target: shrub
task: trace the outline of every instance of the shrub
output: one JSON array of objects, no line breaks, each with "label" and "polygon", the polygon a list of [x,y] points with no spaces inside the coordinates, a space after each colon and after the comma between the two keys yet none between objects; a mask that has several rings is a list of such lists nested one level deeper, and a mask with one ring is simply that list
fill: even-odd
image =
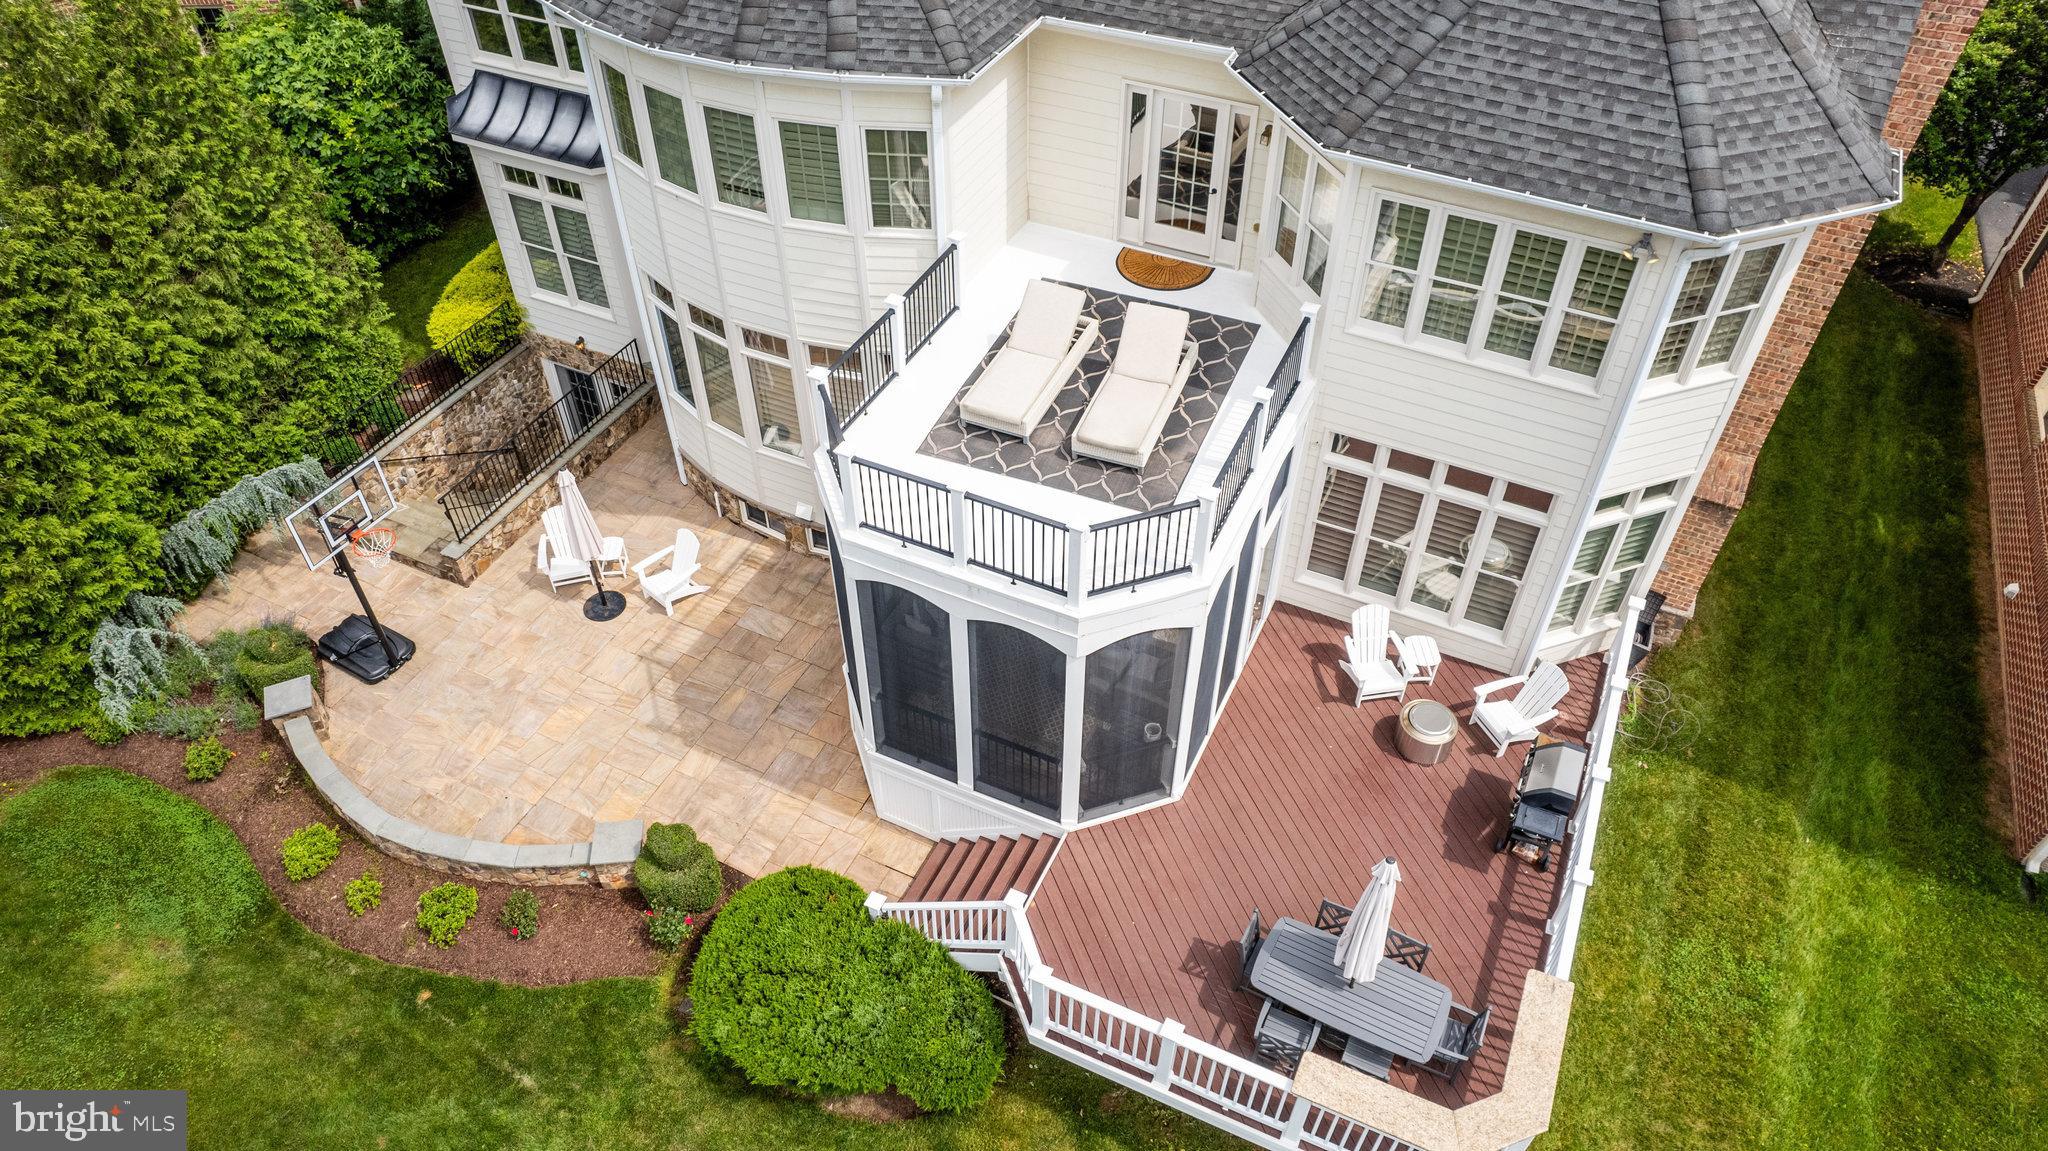
[{"label": "shrub", "polygon": [[94,744],[104,747],[119,744],[128,734],[122,727],[107,716],[103,710],[94,707],[87,714],[81,728],[82,733]]},{"label": "shrub", "polygon": [[941,946],[900,922],[872,919],[863,907],[864,891],[844,876],[799,866],[756,881],[734,895],[706,932],[689,989],[695,1008],[694,1032],[705,1047],[736,1064],[752,1082],[817,1094],[873,1093],[893,1087],[927,1110],[957,1110],[987,1099],[1001,1070],[1003,1026],[989,989],[954,962]]},{"label": "shrub", "polygon": [[189,745],[185,750],[184,759],[185,774],[188,781],[211,780],[220,774],[234,753],[221,744],[216,737],[209,735]]},{"label": "shrub", "polygon": [[316,662],[310,641],[296,629],[281,625],[267,625],[245,634],[233,657],[233,669],[237,678],[253,697],[260,700],[265,689],[273,684],[315,674]]},{"label": "shrub", "polygon": [[303,881],[318,875],[334,862],[339,853],[340,841],[337,831],[331,826],[317,822],[296,830],[284,840],[281,849],[284,870],[288,880]]},{"label": "shrub", "polygon": [[381,881],[374,872],[367,870],[359,877],[348,882],[345,891],[345,903],[351,915],[359,917],[380,906],[383,887]]},{"label": "shrub", "polygon": [[508,896],[500,912],[499,921],[513,939],[522,941],[532,938],[537,932],[539,917],[539,901],[531,890],[521,889],[513,892]]},{"label": "shrub", "polygon": [[416,922],[434,946],[445,948],[452,947],[463,929],[477,911],[479,902],[477,890],[471,886],[449,882],[444,882],[424,892],[418,899]]},{"label": "shrub", "polygon": [[711,847],[701,842],[687,824],[654,824],[648,829],[642,850],[634,865],[635,880],[650,905],[658,911],[678,911],[695,915],[707,911],[716,903],[723,886],[722,873]]},{"label": "shrub", "polygon": [[[429,316],[427,324],[428,339],[435,348],[448,352],[465,374],[474,371],[495,356],[498,349],[518,335],[524,326],[524,314],[515,300],[498,245],[494,243],[476,255],[447,283]],[[512,306],[453,349],[450,344],[505,302]]]},{"label": "shrub", "polygon": [[667,911],[649,910],[645,915],[645,922],[650,943],[666,951],[675,952],[696,932],[696,917],[692,914],[673,910]]},{"label": "shrub", "polygon": [[262,724],[262,710],[256,703],[244,698],[234,698],[227,705],[227,720],[235,730],[243,732],[253,731]]},{"label": "shrub", "polygon": [[154,706],[136,705],[135,714],[147,716],[147,722],[141,725],[146,730],[188,741],[196,740],[219,731],[221,719],[219,709],[214,706],[175,702]]}]

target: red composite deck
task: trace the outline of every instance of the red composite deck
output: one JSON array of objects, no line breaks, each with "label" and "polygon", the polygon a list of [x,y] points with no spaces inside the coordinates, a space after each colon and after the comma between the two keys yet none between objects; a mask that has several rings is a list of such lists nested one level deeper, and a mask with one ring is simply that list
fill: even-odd
[{"label": "red composite deck", "polygon": [[[1191,1034],[1247,1055],[1259,999],[1236,991],[1238,938],[1254,906],[1268,923],[1283,915],[1312,921],[1320,899],[1354,902],[1379,857],[1396,855],[1404,876],[1391,926],[1433,945],[1425,973],[1449,985],[1458,1003],[1495,1009],[1481,1055],[1452,1083],[1397,1067],[1393,1082],[1453,1107],[1499,1090],[1526,972],[1540,967],[1563,868],[1556,856],[1548,873],[1490,849],[1508,814],[1521,746],[1498,760],[1476,729],[1462,725],[1450,759],[1428,768],[1401,760],[1392,741],[1397,702],[1372,700],[1353,710],[1347,680],[1337,666],[1346,624],[1281,604],[1270,617],[1182,800],[1070,835],[1032,905],[1031,918],[1043,958],[1057,976],[1152,1017],[1178,1019]],[[1590,722],[1602,660],[1594,656],[1567,664],[1573,686],[1550,732],[1579,739]],[[1433,685],[1412,686],[1408,699],[1425,696],[1449,703],[1463,720],[1476,686],[1498,675],[1448,658]]]}]

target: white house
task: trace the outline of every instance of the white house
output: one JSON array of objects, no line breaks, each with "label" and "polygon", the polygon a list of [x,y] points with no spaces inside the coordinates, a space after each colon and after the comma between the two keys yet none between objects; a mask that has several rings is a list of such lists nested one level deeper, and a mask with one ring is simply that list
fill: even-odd
[{"label": "white house", "polygon": [[[450,122],[472,150],[513,282],[537,330],[609,349],[636,338],[656,362],[680,480],[702,477],[759,529],[831,553],[854,715],[878,812],[937,840],[1076,835],[1182,801],[1275,603],[1342,620],[1371,603],[1457,664],[1505,674],[1610,650],[1659,563],[1816,229],[1896,201],[1900,158],[1880,132],[1920,12],[1917,1],[1678,0],[1500,5],[1448,0],[1097,1],[433,0],[456,89]],[[1282,1092],[1270,1115],[1228,1091],[1190,1088],[1173,1029],[1155,1025],[1143,1054],[1069,1026],[1061,1051],[1268,1146],[1513,1146],[1534,1130],[1383,1112],[1342,1137],[1303,1128],[1335,1110],[1230,1063],[1243,1082]],[[1007,975],[1041,1011],[1024,907],[986,891]],[[1602,694],[1580,708],[1596,744],[1613,700]],[[998,364],[1007,338],[1040,358]],[[973,938],[920,921],[972,953]]]}]

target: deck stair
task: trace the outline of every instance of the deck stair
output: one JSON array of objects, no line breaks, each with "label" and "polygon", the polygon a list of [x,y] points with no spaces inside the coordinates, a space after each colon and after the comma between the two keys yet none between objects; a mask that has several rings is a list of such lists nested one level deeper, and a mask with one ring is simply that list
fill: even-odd
[{"label": "deck stair", "polygon": [[904,902],[933,902],[1000,901],[1012,888],[1030,894],[1045,873],[1060,839],[1054,835],[944,840],[937,844],[904,893]]}]

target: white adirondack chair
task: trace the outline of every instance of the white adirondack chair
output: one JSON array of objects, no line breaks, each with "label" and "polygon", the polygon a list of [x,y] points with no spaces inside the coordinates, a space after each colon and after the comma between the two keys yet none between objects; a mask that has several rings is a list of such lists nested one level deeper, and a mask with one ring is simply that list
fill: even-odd
[{"label": "white adirondack chair", "polygon": [[[1468,722],[1477,725],[1496,745],[1496,757],[1501,756],[1512,743],[1535,740],[1541,726],[1558,716],[1556,706],[1569,691],[1569,682],[1562,668],[1546,661],[1539,661],[1530,673],[1485,683],[1476,688],[1475,702]],[[1519,688],[1511,698],[1493,699],[1488,697],[1509,688]]]},{"label": "white adirondack chair", "polygon": [[[543,530],[537,545],[537,569],[548,578],[553,591],[575,583],[594,582],[589,563],[565,558],[562,542],[568,535],[564,511],[559,505],[544,510],[542,517]],[[605,547],[599,568],[606,575],[623,575],[627,558],[624,537],[608,536],[603,539]]]},{"label": "white adirondack chair", "polygon": [[1389,608],[1380,604],[1368,604],[1359,608],[1352,617],[1352,632],[1344,640],[1346,659],[1340,662],[1340,667],[1354,683],[1354,708],[1368,699],[1401,698],[1405,693],[1409,678],[1388,656],[1391,631]]},{"label": "white adirondack chair", "polygon": [[678,529],[674,544],[654,553],[633,566],[633,571],[644,593],[662,606],[668,615],[673,616],[674,604],[687,597],[709,591],[708,587],[695,582],[694,578],[701,566],[698,560],[700,541],[690,529]]}]

